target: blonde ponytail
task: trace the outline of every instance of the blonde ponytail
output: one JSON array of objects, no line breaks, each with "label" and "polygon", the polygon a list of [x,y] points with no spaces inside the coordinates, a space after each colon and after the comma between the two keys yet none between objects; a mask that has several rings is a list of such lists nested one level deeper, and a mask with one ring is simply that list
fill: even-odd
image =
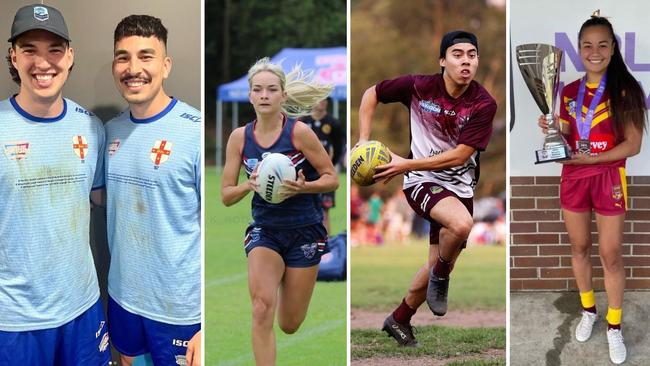
[{"label": "blonde ponytail", "polygon": [[292,118],[296,118],[304,115],[308,115],[311,111],[319,102],[328,97],[333,89],[333,85],[327,84],[322,84],[314,80],[314,71],[305,71],[297,64],[286,76],[280,64],[273,64],[267,56],[257,61],[248,71],[248,77],[249,87],[252,87],[252,78],[258,73],[264,71],[268,71],[279,77],[282,90],[287,93],[287,99],[282,107],[282,111],[288,116]]}]

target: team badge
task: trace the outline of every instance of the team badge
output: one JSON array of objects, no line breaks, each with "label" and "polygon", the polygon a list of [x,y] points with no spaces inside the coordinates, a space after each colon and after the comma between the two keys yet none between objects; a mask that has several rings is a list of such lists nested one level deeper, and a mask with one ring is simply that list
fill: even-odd
[{"label": "team badge", "polygon": [[255,227],[246,233],[244,240],[244,247],[245,249],[248,245],[257,241],[260,239],[260,235],[261,229],[260,227]]},{"label": "team badge", "polygon": [[88,147],[87,141],[84,136],[80,135],[77,135],[72,137],[73,145],[73,150],[76,155],[80,158],[82,163],[86,162],[85,161],[86,155],[87,155]]},{"label": "team badge", "polygon": [[432,186],[430,189],[432,194],[437,194],[443,191],[443,188],[438,186]]},{"label": "team badge", "polygon": [[23,141],[16,142],[9,142],[4,145],[4,153],[6,157],[10,160],[22,160],[26,158],[28,152],[29,146],[29,142]]},{"label": "team badge", "polygon": [[116,139],[109,143],[108,150],[109,156],[111,156],[115,154],[119,148],[120,144],[121,144],[120,140],[116,138]]},{"label": "team badge", "polygon": [[40,6],[37,6],[33,8],[33,10],[34,18],[39,21],[45,21],[49,19],[49,16],[48,9],[44,7]]},{"label": "team badge", "polygon": [[328,136],[331,132],[331,125],[327,124],[324,124],[321,129],[324,134],[328,134]]},{"label": "team badge", "polygon": [[309,259],[313,258],[316,253],[317,249],[318,243],[312,243],[308,244],[305,244],[300,247],[302,250],[305,258]]},{"label": "team badge", "polygon": [[186,366],[187,364],[186,356],[182,355],[175,355],[175,360],[177,365],[182,366]]},{"label": "team badge", "polygon": [[151,161],[155,164],[154,168],[158,169],[160,165],[168,160],[171,154],[172,150],[172,143],[166,140],[156,140],[154,145],[151,150],[150,157]]},{"label": "team badge", "polygon": [[623,195],[621,185],[614,185],[612,189],[612,198],[617,201],[622,199],[623,197]]},{"label": "team badge", "polygon": [[107,349],[109,344],[109,336],[108,331],[106,334],[105,332],[98,347],[99,351],[100,352],[104,353]]}]

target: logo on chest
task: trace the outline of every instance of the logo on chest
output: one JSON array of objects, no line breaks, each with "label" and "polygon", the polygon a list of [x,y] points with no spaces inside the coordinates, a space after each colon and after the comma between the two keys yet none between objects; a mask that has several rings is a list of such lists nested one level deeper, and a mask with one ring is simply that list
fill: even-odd
[{"label": "logo on chest", "polygon": [[9,142],[4,145],[4,153],[6,157],[10,160],[21,160],[26,159],[30,143],[26,141],[18,141],[16,142]]},{"label": "logo on chest", "polygon": [[160,165],[166,162],[169,158],[172,152],[172,148],[173,144],[166,140],[156,140],[151,150],[150,155],[150,159],[154,164],[154,169],[159,169]]},{"label": "logo on chest", "polygon": [[74,153],[80,158],[82,164],[83,162],[84,164],[88,151],[88,145],[87,140],[84,136],[80,135],[75,135],[72,139],[73,145],[72,143]]},{"label": "logo on chest", "polygon": [[108,148],[108,152],[109,156],[113,156],[116,153],[120,146],[120,140],[116,138],[113,141],[109,143]]},{"label": "logo on chest", "polygon": [[431,113],[438,114],[441,112],[441,108],[439,104],[429,101],[421,100],[419,103],[421,110]]}]

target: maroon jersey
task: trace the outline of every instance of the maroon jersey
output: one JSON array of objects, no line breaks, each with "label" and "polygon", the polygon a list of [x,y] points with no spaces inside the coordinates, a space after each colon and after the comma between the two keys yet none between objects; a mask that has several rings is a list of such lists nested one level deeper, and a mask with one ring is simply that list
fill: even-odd
[{"label": "maroon jersey", "polygon": [[423,182],[434,182],[464,198],[473,197],[473,189],[476,185],[479,177],[479,154],[486,148],[492,133],[492,122],[497,108],[496,103],[487,91],[475,81],[471,81],[467,90],[458,98],[451,97],[446,91],[442,74],[433,75],[408,75],[380,82],[376,87],[378,101],[385,103],[400,102],[409,108],[410,120],[410,153],[409,158],[418,159],[430,157],[453,149],[461,143],[476,149],[475,153],[462,165],[442,170],[432,171],[413,171],[405,173],[404,189]]},{"label": "maroon jersey", "polygon": [[[617,143],[614,125],[610,114],[609,107],[610,100],[608,91],[606,89],[596,108],[592,122],[589,137],[591,154],[594,155],[610,150],[615,147]],[[575,152],[577,152],[577,143],[580,138],[576,121],[576,101],[580,84],[580,78],[564,87],[561,94],[560,121],[563,125],[569,124],[570,128],[570,134],[565,136],[570,147]],[[581,178],[602,173],[612,167],[625,167],[625,159],[611,162],[600,165],[563,165],[562,176],[566,178]],[[598,83],[587,83],[582,109],[583,119],[586,114],[596,91],[598,87]]]}]

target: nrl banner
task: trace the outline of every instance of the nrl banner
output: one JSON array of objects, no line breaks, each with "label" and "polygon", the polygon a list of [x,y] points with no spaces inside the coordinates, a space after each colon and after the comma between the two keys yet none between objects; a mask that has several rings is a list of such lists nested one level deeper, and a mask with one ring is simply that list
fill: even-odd
[{"label": "nrl banner", "polygon": [[[588,19],[594,11],[600,9],[600,15],[608,18],[613,25],[625,63],[644,89],[646,96],[646,105],[650,107],[650,29],[647,16],[650,12],[650,2],[642,0],[607,1],[579,0],[575,1],[549,0],[542,2],[531,0],[510,1],[510,56],[511,98],[508,104],[511,128],[509,141],[510,175],[515,176],[533,176],[560,175],[561,165],[555,163],[534,165],[531,161],[531,156],[535,156],[535,151],[542,148],[543,135],[537,124],[537,120],[541,113],[530,93],[516,63],[515,47],[519,45],[533,43],[549,44],[562,50],[563,54],[560,70],[560,83],[558,97],[558,107],[554,112],[559,114],[559,96],[564,85],[571,83],[584,75],[584,68],[580,59],[578,45],[578,34],[581,24]],[[650,142],[646,133],[640,154],[629,159],[627,163],[627,175],[650,175],[650,165],[646,162],[650,154]],[[544,12],[534,11],[541,3],[544,7]]]}]

